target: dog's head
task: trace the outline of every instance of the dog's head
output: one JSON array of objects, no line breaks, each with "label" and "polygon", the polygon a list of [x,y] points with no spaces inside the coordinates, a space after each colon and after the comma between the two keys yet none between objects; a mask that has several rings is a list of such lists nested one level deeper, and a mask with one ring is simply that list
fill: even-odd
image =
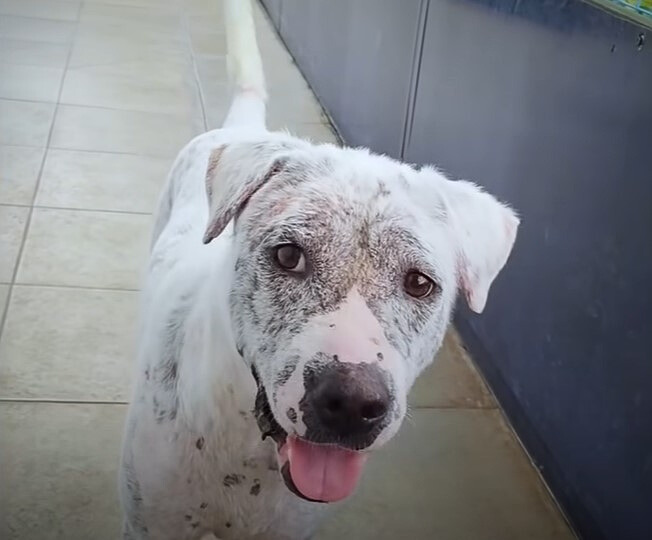
[{"label": "dog's head", "polygon": [[332,501],[347,497],[355,487],[368,451],[381,446],[396,433],[406,413],[406,396],[416,377],[432,360],[443,339],[458,289],[463,291],[472,310],[481,312],[491,283],[506,262],[516,235],[518,220],[511,210],[469,182],[450,181],[432,167],[419,170],[361,149],[343,149],[330,145],[315,146],[288,136],[275,135],[264,141],[235,143],[215,149],[208,164],[207,185],[211,209],[204,241],[209,243],[234,219],[235,274],[230,299],[233,328],[238,348],[251,367],[259,387],[255,408],[261,430],[276,439],[284,479],[292,491],[309,500]]}]

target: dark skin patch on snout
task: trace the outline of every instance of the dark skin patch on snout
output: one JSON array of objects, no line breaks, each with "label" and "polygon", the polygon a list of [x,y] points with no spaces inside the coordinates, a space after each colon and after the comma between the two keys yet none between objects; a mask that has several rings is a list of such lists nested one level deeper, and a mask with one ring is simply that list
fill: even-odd
[{"label": "dark skin patch on snout", "polygon": [[288,418],[292,423],[296,423],[297,421],[297,414],[295,409],[291,407],[287,410],[286,414]]},{"label": "dark skin patch on snout", "polygon": [[198,450],[202,450],[204,446],[205,442],[205,441],[204,437],[199,437],[197,440],[195,445]]}]

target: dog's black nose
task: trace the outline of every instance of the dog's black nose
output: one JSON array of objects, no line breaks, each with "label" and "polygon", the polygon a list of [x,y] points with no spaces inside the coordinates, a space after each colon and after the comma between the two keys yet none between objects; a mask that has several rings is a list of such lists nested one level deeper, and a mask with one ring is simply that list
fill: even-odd
[{"label": "dog's black nose", "polygon": [[319,368],[312,376],[306,378],[306,393],[308,413],[304,417],[308,430],[316,435],[319,442],[351,442],[353,446],[363,447],[371,444],[381,429],[385,426],[392,398],[383,372],[376,364],[352,364],[340,362],[333,362]]}]

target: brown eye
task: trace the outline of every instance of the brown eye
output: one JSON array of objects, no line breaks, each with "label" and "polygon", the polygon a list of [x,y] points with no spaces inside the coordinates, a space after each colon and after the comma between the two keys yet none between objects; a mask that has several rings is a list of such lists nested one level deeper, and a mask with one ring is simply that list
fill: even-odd
[{"label": "brown eye", "polygon": [[419,272],[415,271],[411,271],[406,274],[404,282],[404,290],[411,296],[417,298],[425,298],[433,292],[435,288],[435,284],[430,278]]},{"label": "brown eye", "polygon": [[301,248],[293,244],[282,244],[284,245],[277,246],[274,251],[274,256],[277,264],[284,270],[295,273],[303,273],[306,269],[306,265],[305,254]]}]

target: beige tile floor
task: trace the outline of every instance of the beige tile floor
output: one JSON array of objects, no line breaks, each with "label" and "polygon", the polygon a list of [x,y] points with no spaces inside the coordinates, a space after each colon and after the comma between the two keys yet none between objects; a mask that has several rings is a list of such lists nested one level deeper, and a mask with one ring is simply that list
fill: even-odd
[{"label": "beige tile floor", "polygon": [[[116,474],[125,404],[128,400],[138,292],[156,196],[175,153],[192,135],[219,124],[228,104],[220,0],[0,0],[0,437],[0,537],[4,539],[108,540],[118,538],[120,519],[116,498]],[[400,435],[372,460],[359,492],[324,528],[319,539],[534,539],[573,538],[567,526],[508,427],[453,331],[435,363],[419,381],[410,398],[414,408]],[[321,141],[337,141],[313,95],[259,8],[255,15],[270,86],[270,125]]]}]

